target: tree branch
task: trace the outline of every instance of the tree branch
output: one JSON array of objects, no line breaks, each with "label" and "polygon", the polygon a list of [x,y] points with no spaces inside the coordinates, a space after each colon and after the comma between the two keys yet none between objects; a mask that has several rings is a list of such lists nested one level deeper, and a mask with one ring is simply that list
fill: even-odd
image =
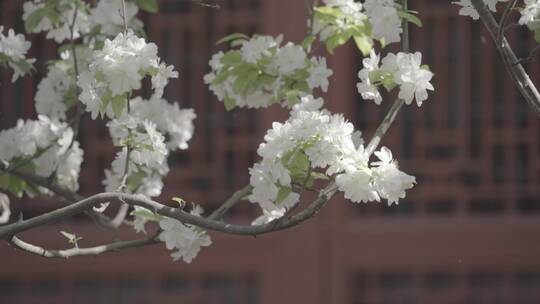
[{"label": "tree branch", "polygon": [[[35,185],[40,186],[46,188],[51,191],[56,195],[68,203],[76,202],[84,199],[84,197],[50,181],[46,178],[25,172],[18,169],[11,169],[1,162],[0,163],[0,171],[5,172],[5,174],[11,174],[20,178]],[[92,210],[86,210],[85,213],[89,216],[98,224],[102,227],[107,228],[115,228],[111,221],[108,217],[103,214],[96,212]]]},{"label": "tree branch", "polygon": [[118,251],[130,248],[140,247],[160,243],[155,237],[126,241],[120,241],[88,248],[74,248],[63,250],[49,250],[26,242],[14,236],[9,242],[13,247],[34,255],[50,258],[67,258],[79,256],[94,256],[113,251]]},{"label": "tree branch", "polygon": [[243,188],[237,191],[218,208],[212,212],[208,218],[209,219],[217,220],[221,220],[225,213],[244,197],[251,193],[251,192],[253,188],[251,185],[248,185]]},{"label": "tree branch", "polygon": [[36,217],[0,227],[0,239],[10,240],[12,236],[24,231],[56,221],[67,218],[85,211],[101,203],[108,202],[124,202],[133,206],[139,206],[152,210],[161,215],[176,219],[184,223],[193,225],[207,229],[230,234],[247,235],[257,235],[285,229],[299,224],[316,214],[336,192],[337,188],[333,182],[319,192],[319,196],[307,207],[302,211],[289,218],[284,218],[259,226],[235,225],[192,215],[176,208],[169,207],[149,199],[141,195],[137,195],[122,193],[103,193],[92,196],[67,206]]},{"label": "tree branch", "polygon": [[492,14],[482,0],[471,0],[474,7],[478,12],[483,23],[488,30],[503,60],[504,64],[510,75],[516,84],[520,92],[532,109],[540,116],[540,94],[523,67],[518,60],[503,33],[498,39],[501,30]]}]

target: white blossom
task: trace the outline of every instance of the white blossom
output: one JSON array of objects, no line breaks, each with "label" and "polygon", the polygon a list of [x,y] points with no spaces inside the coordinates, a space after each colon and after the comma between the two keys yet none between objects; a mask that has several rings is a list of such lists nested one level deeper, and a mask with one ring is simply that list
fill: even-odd
[{"label": "white blossom", "polygon": [[168,141],[166,145],[169,150],[183,149],[187,149],[189,140],[193,137],[194,127],[193,120],[197,117],[192,109],[180,109],[178,103],[169,104],[166,100],[153,96],[148,102],[139,97],[131,100],[131,115],[142,120],[146,119],[154,123],[159,131],[168,136]]},{"label": "white blossom", "polygon": [[[90,23],[88,13],[87,15],[86,10],[79,6],[82,4],[67,0],[61,0],[52,8],[60,15],[58,20],[51,21],[46,13],[41,19],[40,21],[31,31],[32,33],[47,32],[46,38],[53,39],[59,44],[65,40],[71,39],[72,34],[71,32],[73,29],[73,38],[76,39],[80,38],[82,34],[88,33],[90,30]],[[28,1],[23,4],[23,20],[27,20],[35,11],[45,9],[46,3],[40,0],[35,0],[33,1]],[[75,22],[73,24],[74,14],[76,14]]]},{"label": "white blossom", "polygon": [[372,163],[374,164],[373,172],[374,178],[373,183],[378,192],[381,197],[387,199],[389,205],[395,203],[397,204],[399,199],[406,196],[405,190],[412,188],[416,182],[414,176],[407,175],[399,170],[396,163],[393,160],[391,151],[385,147],[382,147],[380,151],[374,152],[380,161]]},{"label": "white blossom", "polygon": [[518,23],[521,25],[527,25],[531,30],[535,30],[540,28],[540,1],[536,0],[524,0],[525,6],[520,12],[521,16]]},{"label": "white blossom", "polygon": [[210,246],[212,242],[208,234],[202,229],[184,224],[177,220],[172,218],[166,218],[160,221],[160,226],[163,231],[159,234],[159,239],[165,243],[168,250],[178,250],[170,255],[174,261],[181,259],[187,263],[191,263],[194,258],[195,258],[202,247]]},{"label": "white blossom", "polygon": [[382,97],[379,92],[376,85],[373,84],[370,78],[370,73],[379,70],[379,62],[380,58],[378,54],[376,54],[374,50],[371,50],[370,57],[363,58],[363,69],[360,70],[358,74],[360,81],[357,85],[358,92],[360,93],[363,99],[368,100],[373,100],[378,105],[382,102]]},{"label": "white blossom", "polygon": [[343,192],[345,197],[355,203],[375,201],[380,201],[379,195],[375,189],[373,184],[371,175],[367,168],[345,172],[336,176],[336,183],[339,190]]},{"label": "white blossom", "polygon": [[35,102],[36,112],[39,114],[45,115],[54,118],[65,119],[66,115],[67,107],[64,101],[67,92],[73,84],[73,77],[69,75],[63,70],[56,66],[51,66],[47,75],[38,85],[35,98],[36,104]]},{"label": "white blossom", "polygon": [[387,44],[400,41],[400,35],[403,31],[401,27],[401,20],[398,15],[395,0],[367,0],[364,4],[365,12],[368,17],[373,29],[372,37],[379,40],[383,40]]},{"label": "white blossom", "polygon": [[[459,11],[459,15],[466,16],[468,16],[475,20],[479,20],[479,15],[472,3],[471,0],[459,0],[451,3],[461,6],[461,7]],[[484,2],[488,7],[491,11],[496,12],[496,6],[498,2],[506,2],[509,0],[484,0]]]},{"label": "white blossom", "polygon": [[306,80],[308,84],[312,88],[320,87],[323,92],[327,92],[329,84],[328,78],[333,75],[333,71],[327,68],[326,58],[322,57],[312,58],[313,67],[310,72],[310,76]]},{"label": "white blossom", "polygon": [[284,46],[285,47],[280,48],[277,54],[276,64],[280,73],[285,75],[289,75],[296,70],[303,69],[306,65],[305,59],[306,61],[307,56],[304,50],[300,46],[289,43]]},{"label": "white blossom", "polygon": [[303,48],[290,42],[281,47],[282,35],[275,38],[270,36],[256,36],[244,42],[239,50],[232,50],[226,53],[220,52],[214,54],[209,62],[211,71],[204,76],[204,81],[219,100],[224,102],[226,106],[256,108],[266,107],[279,102],[284,106],[291,106],[298,102],[298,97],[303,94],[310,94],[314,89],[319,88],[326,92],[329,84],[328,79],[333,73],[326,65],[326,59],[314,57],[310,58]]},{"label": "white blossom", "polygon": [[[90,21],[92,27],[99,26],[101,33],[107,36],[115,36],[123,31],[124,29],[122,13],[122,1],[112,0],[99,0],[96,7],[91,10]],[[136,18],[138,12],[138,8],[136,4],[130,1],[126,1],[125,4],[127,27],[136,31],[142,28],[142,22]]]},{"label": "white blossom", "polygon": [[157,54],[157,46],[153,43],[146,43],[144,39],[136,37],[131,31],[126,34],[120,33],[112,40],[106,39],[102,50],[98,50],[93,53],[92,62],[89,66],[89,70],[81,73],[77,83],[81,90],[80,99],[82,103],[86,105],[86,110],[92,113],[92,118],[95,119],[99,113],[105,114],[111,118],[120,114],[117,107],[116,114],[114,106],[123,108],[121,102],[126,103],[130,93],[141,88],[143,78],[148,75],[152,75],[152,82],[156,98],[160,98],[169,78],[177,77],[178,73],[174,71],[172,66],[168,66],[161,62]]},{"label": "white blossom", "polygon": [[11,214],[9,197],[5,194],[4,193],[0,193],[0,224],[3,224],[8,223]]},{"label": "white blossom", "polygon": [[429,80],[433,77],[433,73],[421,67],[421,62],[422,56],[420,52],[417,52],[413,54],[398,53],[396,57],[396,62],[398,69],[395,74],[395,81],[400,87],[399,97],[405,100],[405,104],[410,104],[414,98],[418,106],[421,106],[423,101],[425,101],[428,97],[427,90],[435,90]]},{"label": "white blossom", "polygon": [[3,27],[0,25],[0,56],[0,63],[6,63],[14,72],[12,78],[12,82],[15,82],[19,77],[24,75],[30,71],[35,60],[34,58],[25,58],[26,54],[31,46],[31,42],[27,41],[23,34],[17,34],[11,29],[8,30],[8,34],[6,37],[3,33]]}]

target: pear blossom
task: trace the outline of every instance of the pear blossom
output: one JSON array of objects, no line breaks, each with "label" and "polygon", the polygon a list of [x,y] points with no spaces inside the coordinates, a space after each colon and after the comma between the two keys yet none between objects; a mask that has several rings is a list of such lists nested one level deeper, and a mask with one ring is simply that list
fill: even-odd
[{"label": "pear blossom", "polygon": [[18,121],[15,127],[0,132],[0,160],[9,163],[22,158],[26,158],[31,159],[36,175],[44,177],[49,177],[56,172],[55,180],[58,184],[74,191],[78,189],[78,180],[83,154],[78,142],[73,139],[73,130],[66,124],[55,119],[51,120],[45,116],[40,115],[37,120]]},{"label": "pear blossom", "polygon": [[379,92],[376,85],[373,84],[370,78],[370,73],[379,70],[379,62],[380,58],[378,54],[376,54],[374,50],[371,50],[370,57],[363,58],[363,69],[360,70],[358,74],[360,81],[357,85],[358,92],[360,93],[363,99],[368,100],[368,99],[373,100],[378,105],[382,102],[382,97]]},{"label": "pear blossom", "polygon": [[525,6],[520,12],[521,16],[518,22],[521,25],[527,25],[531,30],[535,30],[540,28],[540,1],[536,0],[524,0]]},{"label": "pear blossom", "polygon": [[34,58],[25,58],[26,54],[31,46],[31,42],[27,41],[23,34],[15,34],[14,29],[9,29],[7,37],[3,33],[3,26],[0,26],[0,62],[8,65],[14,72],[12,78],[12,82],[15,82],[19,77],[24,75],[30,71],[35,60]]},{"label": "pear blossom", "polygon": [[367,168],[365,169],[361,169],[353,170],[340,174],[336,176],[336,182],[338,189],[344,193],[345,198],[350,200],[355,203],[375,201],[380,201],[380,198],[373,184],[371,175]]},{"label": "pear blossom", "polygon": [[[75,39],[80,38],[82,34],[87,34],[90,30],[90,20],[85,8],[81,7],[82,4],[67,0],[61,0],[52,8],[59,13],[59,20],[52,20],[46,15],[42,17],[40,21],[31,31],[32,33],[47,32],[46,38],[50,39],[54,39],[58,44],[66,40],[71,39],[72,31],[73,29],[73,38]],[[35,0],[31,1],[28,1],[23,4],[23,20],[27,20],[30,16],[38,10],[46,9],[47,3],[41,0]],[[73,22],[74,16],[76,14],[75,22]]]},{"label": "pear blossom", "polygon": [[[99,0],[96,7],[91,9],[89,20],[92,28],[99,26],[101,34],[106,36],[113,37],[120,33],[124,30],[123,18],[121,14],[123,10],[122,1],[112,0]],[[127,25],[130,29],[137,31],[142,28],[142,23],[136,16],[138,12],[138,8],[136,4],[130,1],[126,1],[125,6]]]},{"label": "pear blossom", "polygon": [[391,153],[386,147],[376,153],[381,162],[369,163],[369,156],[365,153],[361,133],[354,131],[353,125],[340,114],[333,114],[322,108],[323,103],[322,99],[308,95],[301,97],[301,102],[293,106],[288,120],[283,123],[275,122],[265,136],[257,151],[262,160],[254,165],[250,170],[250,185],[254,188],[248,198],[250,202],[259,204],[262,210],[262,215],[253,221],[252,225],[260,225],[281,218],[301,197],[292,190],[295,183],[302,185],[306,180],[307,170],[326,176],[334,176],[339,190],[343,192],[346,198],[354,202],[367,202],[387,199],[390,204],[405,196],[405,191],[414,185],[414,178],[400,171],[392,158]]},{"label": "pear blossom", "polygon": [[131,115],[142,120],[146,119],[154,123],[156,127],[162,134],[167,135],[167,140],[166,145],[169,150],[184,149],[188,149],[188,141],[192,138],[194,131],[194,126],[193,122],[196,117],[193,109],[180,109],[178,103],[170,103],[163,99],[153,95],[149,101],[145,100],[140,97],[136,97],[130,101],[131,107]]},{"label": "pear blossom", "polygon": [[414,98],[418,106],[421,106],[423,101],[425,101],[428,97],[427,90],[435,90],[429,80],[433,77],[433,73],[421,67],[421,62],[422,56],[420,52],[417,52],[413,54],[398,53],[396,57],[396,62],[398,69],[395,73],[395,81],[400,87],[399,97],[405,100],[405,104],[410,104]]},{"label": "pear blossom", "polygon": [[0,193],[0,224],[3,224],[8,223],[9,220],[11,215],[10,205],[10,201],[8,196],[4,193]]},{"label": "pear blossom", "polygon": [[147,75],[151,75],[153,87],[156,91],[156,97],[161,97],[168,78],[174,78],[178,76],[177,72],[173,71],[173,67],[161,63],[157,53],[157,46],[153,43],[148,43],[143,39],[136,36],[131,31],[126,34],[120,33],[113,40],[105,39],[103,50],[98,50],[93,53],[92,62],[89,66],[89,70],[81,73],[77,83],[81,90],[80,99],[82,103],[86,105],[86,110],[91,113],[94,120],[100,112],[112,118],[116,115],[120,115],[123,108],[122,103],[126,103],[130,93],[141,88],[143,78]]},{"label": "pear blossom", "polygon": [[358,91],[364,99],[372,99],[377,104],[381,104],[382,98],[377,87],[382,85],[390,89],[396,84],[400,87],[399,98],[403,99],[406,104],[411,104],[414,98],[418,106],[421,106],[423,102],[428,98],[427,90],[435,90],[430,82],[434,74],[426,68],[421,65],[422,54],[418,52],[412,54],[400,52],[398,54],[388,53],[386,57],[382,59],[382,63],[379,68],[379,56],[372,50],[369,58],[364,58],[363,63],[363,67],[358,74],[360,81],[357,85]]},{"label": "pear blossom", "polygon": [[69,89],[74,85],[72,76],[67,74],[64,70],[56,66],[49,67],[49,71],[47,74],[38,85],[35,100],[36,101],[35,105],[37,114],[46,115],[52,118],[66,119],[67,106],[64,101],[65,96]]},{"label": "pear blossom", "polygon": [[327,68],[326,58],[322,57],[312,58],[311,60],[313,64],[313,68],[311,69],[309,77],[306,80],[309,86],[313,88],[320,87],[323,92],[327,92],[329,84],[328,78],[333,75],[333,71]]},{"label": "pear blossom", "polygon": [[365,12],[368,17],[373,29],[372,37],[379,40],[383,40],[387,44],[400,41],[400,36],[402,32],[401,21],[396,6],[396,2],[393,0],[367,0],[364,4]]},{"label": "pear blossom", "polygon": [[277,54],[276,64],[280,73],[284,75],[289,75],[296,70],[303,69],[306,65],[305,59],[306,61],[307,56],[304,50],[300,46],[289,43],[284,46],[285,47],[280,48]]},{"label": "pear blossom", "polygon": [[289,42],[281,46],[282,36],[275,37],[267,36],[255,36],[248,40],[243,42],[239,50],[232,50],[226,53],[220,52],[214,54],[209,62],[211,71],[204,76],[204,81],[220,101],[224,102],[228,109],[235,107],[262,108],[277,103],[290,107],[296,103],[300,94],[308,94],[318,87],[327,92],[329,82],[328,78],[334,73],[326,66],[326,59],[319,57],[310,57],[302,47]]},{"label": "pear blossom", "polygon": [[[212,244],[210,237],[205,231],[199,228],[185,224],[173,218],[165,218],[159,222],[160,227],[163,231],[159,234],[159,239],[166,244],[166,248],[170,250],[178,250],[170,255],[174,261],[181,259],[187,263],[191,263],[198,254],[201,248],[209,246]],[[192,215],[197,215],[200,211],[199,209],[195,209]]]},{"label": "pear blossom", "polygon": [[[479,20],[479,15],[472,3],[471,0],[461,0],[452,2],[454,4],[461,6],[461,7],[459,11],[459,15],[466,16],[468,16],[475,20]],[[484,0],[484,2],[488,7],[491,11],[496,12],[496,6],[498,2],[506,2],[509,0]]]},{"label": "pear blossom", "polygon": [[398,168],[397,163],[393,160],[391,151],[387,147],[382,147],[380,151],[374,152],[380,161],[373,163],[373,174],[374,176],[373,183],[378,192],[381,197],[387,199],[389,205],[397,204],[399,199],[405,197],[405,190],[412,188],[416,182],[415,177],[402,172]]},{"label": "pear blossom", "polygon": [[263,55],[267,56],[271,56],[270,49],[277,47],[282,42],[282,37],[280,36],[275,39],[269,36],[257,36],[252,39],[247,41],[244,41],[240,50],[243,60],[249,63],[257,63],[261,59]]}]

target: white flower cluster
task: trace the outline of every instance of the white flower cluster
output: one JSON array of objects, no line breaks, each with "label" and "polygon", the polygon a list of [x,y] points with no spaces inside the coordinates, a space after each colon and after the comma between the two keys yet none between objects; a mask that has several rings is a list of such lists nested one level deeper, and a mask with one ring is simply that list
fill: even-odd
[{"label": "white flower cluster", "polygon": [[[389,150],[384,148],[376,154],[381,161],[373,163],[372,169],[368,164],[368,158],[352,124],[346,121],[341,114],[332,114],[322,108],[323,100],[319,98],[315,99],[311,96],[303,96],[300,104],[295,105],[288,120],[284,123],[275,122],[264,138],[265,142],[260,145],[257,152],[263,160],[250,169],[250,183],[253,188],[252,194],[247,198],[254,203],[258,203],[263,210],[263,215],[254,221],[254,225],[266,223],[282,216],[299,201],[300,195],[292,190],[296,187],[303,187],[308,184],[312,184],[314,179],[337,175],[336,182],[340,190],[344,192],[346,197],[355,202],[379,201],[381,197],[387,199],[390,204],[405,196],[405,190],[413,186],[414,178],[398,170],[397,166],[392,160],[392,156]],[[322,172],[316,171],[326,169]]]},{"label": "white flower cluster", "polygon": [[[154,123],[147,120],[140,120],[132,116],[126,115],[119,119],[111,120],[107,125],[114,143],[117,146],[130,146],[131,150],[129,156],[129,160],[126,160],[128,147],[124,147],[117,155],[112,164],[112,170],[105,170],[106,179],[103,182],[106,187],[106,191],[117,191],[122,184],[124,176],[128,177],[127,183],[128,191],[151,197],[159,196],[163,185],[162,176],[168,173],[169,169],[166,162],[168,154],[164,141],[164,136],[158,132]],[[133,182],[128,178],[135,177]]]},{"label": "white flower cluster", "polygon": [[[125,182],[128,192],[141,194],[147,197],[156,197],[160,195],[163,187],[163,179],[169,171],[167,160],[169,152],[188,147],[188,142],[193,135],[194,128],[193,121],[196,116],[192,109],[180,109],[178,104],[169,104],[166,100],[155,97],[148,101],[138,97],[130,101],[130,113],[124,113],[121,118],[112,120],[108,124],[109,130],[114,143],[118,146],[125,146],[117,155],[110,170],[105,171],[106,178],[103,182],[107,191],[117,191]],[[138,232],[144,231],[144,226],[148,219],[135,212],[135,227]],[[143,210],[151,214],[151,212],[139,206],[135,211]],[[127,145],[132,149],[127,160]],[[104,204],[98,211],[104,211],[108,204]]]},{"label": "white flower cluster", "polygon": [[367,15],[372,26],[372,38],[383,41],[387,44],[400,41],[400,36],[402,32],[402,27],[401,20],[398,14],[398,10],[396,2],[393,0],[366,0],[364,4],[364,8]]},{"label": "white flower cluster", "polygon": [[121,184],[123,176],[127,174],[128,191],[151,197],[160,196],[163,185],[162,179],[168,172],[167,158],[170,152],[180,149],[186,149],[189,141],[193,135],[194,128],[193,121],[196,116],[192,109],[180,109],[178,104],[170,104],[163,99],[155,98],[148,101],[138,97],[130,101],[131,109],[129,114],[125,113],[121,118],[112,120],[107,124],[114,144],[118,146],[130,146],[132,150],[126,171],[126,160],[127,148],[125,147],[120,151],[112,165],[112,170],[106,170],[104,183],[107,191],[116,191]]},{"label": "white flower cluster", "polygon": [[521,25],[527,25],[528,29],[535,30],[540,29],[540,0],[524,0],[525,6],[520,12],[521,16],[518,23]]},{"label": "white flower cluster", "polygon": [[[158,238],[165,243],[168,250],[178,250],[170,255],[174,261],[182,258],[184,262],[189,263],[196,257],[201,247],[206,247],[212,244],[210,237],[205,231],[197,227],[187,225],[173,218],[164,218],[159,223],[162,230]],[[191,213],[191,215],[200,216],[202,209],[197,205]]]},{"label": "white flower cluster", "polygon": [[[459,15],[466,16],[468,16],[475,20],[479,20],[479,15],[477,11],[474,7],[471,1],[472,0],[459,0],[451,3],[461,6],[460,10],[459,11]],[[483,0],[484,2],[488,7],[491,11],[496,12],[496,6],[498,2],[506,2],[509,0]]]},{"label": "white flower cluster", "polygon": [[382,98],[378,90],[378,86],[383,86],[390,90],[396,85],[400,86],[399,98],[403,99],[406,104],[411,104],[414,98],[419,107],[428,97],[427,90],[435,90],[430,82],[434,74],[421,64],[422,55],[418,52],[413,54],[400,52],[397,54],[389,53],[386,57],[382,59],[382,65],[379,67],[380,56],[372,50],[369,57],[363,59],[363,67],[358,74],[360,81],[356,86],[363,99],[371,99],[377,104],[381,104]]},{"label": "white flower cluster", "polygon": [[[53,1],[35,0],[24,2],[23,9],[23,19],[26,23],[28,32],[34,33],[47,32],[46,38],[53,39],[59,43],[71,39],[73,29],[73,38],[77,39],[92,32],[97,32],[92,29],[99,29],[98,33],[106,37],[113,37],[124,30],[122,11],[122,1],[114,0],[100,0],[94,8],[82,1],[64,0]],[[128,27],[137,32],[142,29],[142,22],[136,18],[138,12],[138,8],[136,4],[132,2],[126,1],[126,18]]]},{"label": "white flower cluster", "polygon": [[323,18],[315,18],[313,26],[313,35],[319,35],[321,41],[325,41],[336,34],[340,31],[355,26],[363,26],[367,18],[367,17],[362,11],[362,4],[353,0],[323,0],[327,7],[339,10],[341,13],[336,19],[331,21]]},{"label": "white flower cluster", "polygon": [[148,102],[139,97],[131,100],[131,115],[140,119],[146,119],[156,124],[157,130],[166,135],[167,139],[166,145],[169,150],[181,149],[184,150],[188,148],[188,141],[192,138],[194,130],[193,120],[197,117],[192,109],[180,109],[178,103],[170,104],[165,100],[154,96]]},{"label": "white flower cluster", "polygon": [[268,36],[255,36],[249,40],[243,41],[240,50],[232,50],[226,53],[220,52],[214,55],[210,61],[211,72],[204,76],[204,80],[220,101],[224,102],[227,109],[231,109],[235,107],[243,107],[256,108],[265,107],[278,102],[282,102],[288,99],[289,104],[297,102],[297,97],[300,93],[311,94],[314,89],[319,88],[326,92],[329,84],[328,79],[332,74],[331,70],[327,68],[326,59],[321,57],[309,58],[303,48],[290,42],[281,47],[282,36],[275,38]]},{"label": "white flower cluster", "polygon": [[[124,30],[123,19],[121,12],[122,12],[122,1],[114,0],[101,0],[97,3],[96,7],[91,9],[90,18],[89,18],[93,28],[99,25],[101,34],[108,36],[113,37],[120,33]],[[125,5],[127,26],[136,32],[142,28],[142,22],[136,18],[138,11],[137,5],[130,1],[126,1]]]},{"label": "white flower cluster", "polygon": [[[74,63],[71,51],[64,51],[61,55],[61,59],[49,65],[47,74],[38,85],[35,100],[35,106],[37,114],[45,115],[51,118],[57,118],[61,120],[66,120],[66,111],[72,106],[76,105],[78,101],[77,90],[77,86],[75,78],[75,73]],[[89,57],[91,56],[91,50],[82,46],[76,48],[79,70],[84,69],[88,64]]]},{"label": "white flower cluster", "polygon": [[15,34],[14,29],[9,29],[7,37],[3,34],[3,26],[0,26],[0,64],[7,65],[13,69],[14,73],[12,77],[12,82],[15,82],[19,77],[24,75],[30,71],[35,60],[34,58],[28,59],[26,58],[26,54],[31,46],[31,42],[27,41],[23,34]]},{"label": "white flower cluster", "polygon": [[39,115],[38,120],[19,120],[14,128],[3,130],[0,134],[0,160],[9,163],[15,167],[26,163],[29,158],[33,168],[23,167],[42,177],[49,177],[55,173],[55,182],[72,190],[78,190],[78,178],[83,155],[83,151],[79,148],[79,144],[73,137],[73,131],[68,125],[57,120],[50,120],[48,117]]},{"label": "white flower cluster", "polygon": [[157,46],[153,43],[146,43],[144,39],[139,38],[130,32],[125,35],[121,32],[112,40],[107,39],[102,50],[94,51],[92,61],[88,71],[83,71],[79,77],[78,84],[82,91],[79,97],[82,103],[86,105],[87,111],[91,112],[93,120],[97,117],[98,113],[105,114],[111,118],[120,116],[127,104],[131,91],[141,89],[143,78],[150,74],[152,78],[152,86],[155,90],[155,94],[157,98],[161,97],[164,87],[168,84],[168,79],[178,77],[178,73],[173,71],[173,67],[162,63],[157,55]]},{"label": "white flower cluster", "polygon": [[[26,1],[23,6],[23,19],[27,24],[27,30],[32,33],[47,32],[46,37],[60,43],[71,38],[71,27],[73,27],[73,38],[77,39],[90,31],[91,27],[86,5],[82,4],[85,2],[78,2],[71,0],[48,1],[40,0]],[[28,27],[29,22],[35,22],[32,20],[38,20],[37,24],[32,24],[31,28]],[[73,24],[74,14],[77,14],[75,20]]]},{"label": "white flower cluster", "polygon": [[401,38],[402,28],[402,21],[412,22],[421,27],[421,21],[413,14],[416,12],[404,10],[397,0],[367,0],[363,3],[352,0],[323,0],[325,6],[315,7],[314,23],[312,27],[312,35],[318,35],[320,41],[324,42],[328,51],[332,53],[334,48],[345,43],[353,38],[358,47],[366,56],[373,47],[373,40],[375,39],[379,41],[383,47],[390,43],[399,42]]}]

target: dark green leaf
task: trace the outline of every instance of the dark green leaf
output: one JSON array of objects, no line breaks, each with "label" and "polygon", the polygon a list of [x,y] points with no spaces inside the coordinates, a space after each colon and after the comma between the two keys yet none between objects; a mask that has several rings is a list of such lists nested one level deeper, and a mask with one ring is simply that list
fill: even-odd
[{"label": "dark green leaf", "polygon": [[157,13],[159,9],[158,5],[157,0],[136,0],[137,6],[142,10],[152,13]]},{"label": "dark green leaf", "polygon": [[240,33],[233,33],[222,38],[216,42],[216,46],[217,45],[227,42],[237,40],[249,40],[249,38],[247,35]]}]

